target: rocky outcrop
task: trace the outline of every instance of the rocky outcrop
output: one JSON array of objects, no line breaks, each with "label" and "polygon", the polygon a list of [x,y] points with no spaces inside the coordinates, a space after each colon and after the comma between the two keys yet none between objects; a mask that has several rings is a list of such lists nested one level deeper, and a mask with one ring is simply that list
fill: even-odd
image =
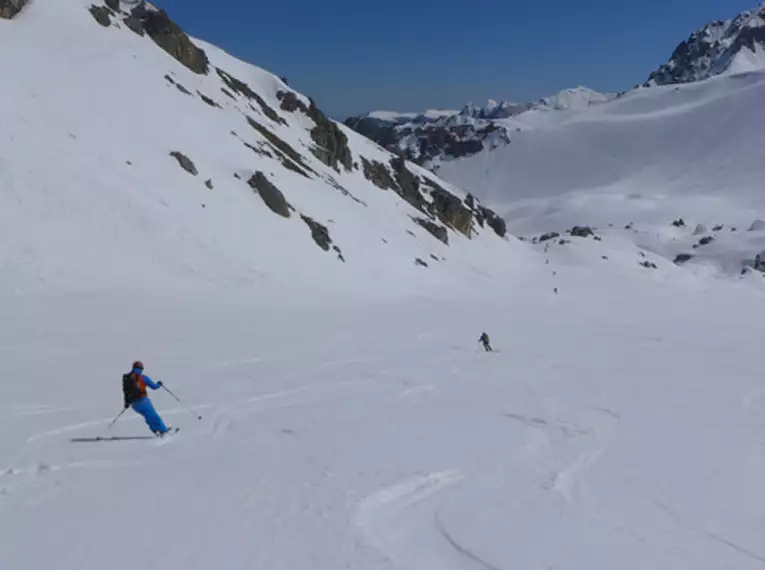
[{"label": "rocky outcrop", "polygon": [[321,249],[325,251],[329,251],[333,243],[327,227],[306,215],[301,215],[301,219],[307,224],[311,231],[312,238]]},{"label": "rocky outcrop", "polygon": [[267,206],[270,209],[275,213],[285,218],[290,218],[291,214],[291,209],[284,195],[262,172],[258,171],[248,181],[249,186],[255,190]]},{"label": "rocky outcrop", "polygon": [[293,147],[262,125],[258,123],[249,117],[247,117],[248,124],[265,138],[279,156],[284,166],[306,177],[309,177],[307,172],[315,173],[309,166],[305,164],[302,155],[296,151]]},{"label": "rocky outcrop", "polygon": [[391,164],[397,185],[397,191],[402,198],[415,208],[423,212],[427,211],[428,204],[424,197],[420,191],[420,181],[406,166],[406,162],[403,158],[399,157],[391,159]]},{"label": "rocky outcrop", "polygon": [[6,19],[10,19],[17,15],[23,8],[26,4],[28,0],[0,0],[0,18]]},{"label": "rocky outcrop", "polygon": [[89,10],[94,19],[103,27],[109,27],[111,24],[111,17],[114,16],[114,12],[109,8],[105,6],[100,6],[92,5]]},{"label": "rocky outcrop", "polygon": [[397,190],[397,183],[393,178],[387,166],[377,161],[372,160],[370,161],[363,157],[361,159],[363,172],[365,177],[379,188],[383,190]]},{"label": "rocky outcrop", "polygon": [[277,91],[277,97],[280,101],[280,108],[285,111],[292,112],[301,111],[307,115],[309,111],[308,107],[300,100],[296,93],[291,92]]},{"label": "rocky outcrop", "polygon": [[266,103],[264,99],[250,88],[248,84],[242,81],[220,68],[216,68],[216,72],[224,83],[233,91],[249,100],[254,101],[258,104],[260,110],[269,120],[282,125],[287,125],[286,121],[272,108]]},{"label": "rocky outcrop", "polygon": [[674,262],[677,265],[682,265],[693,259],[694,256],[690,254],[679,254],[675,257]]},{"label": "rocky outcrop", "polygon": [[645,86],[675,84],[699,81],[725,72],[734,67],[740,55],[744,61],[757,57],[765,48],[765,3],[760,8],[743,12],[733,19],[725,21],[715,21],[691,34],[689,38],[678,45],[668,62],[660,67],[649,76]]},{"label": "rocky outcrop", "polygon": [[595,234],[592,228],[585,226],[574,226],[568,233],[573,237],[578,237],[582,238],[593,237]]},{"label": "rocky outcrop", "polygon": [[192,160],[182,153],[177,151],[175,151],[170,153],[170,156],[174,157],[185,171],[194,176],[198,175],[198,171],[195,165]]},{"label": "rocky outcrop", "polygon": [[447,228],[427,219],[416,217],[412,217],[413,221],[422,227],[437,239],[448,246],[449,243]]},{"label": "rocky outcrop", "polygon": [[479,204],[472,194],[468,194],[464,202],[472,211],[476,221],[481,228],[487,225],[500,237],[504,238],[507,234],[507,225],[504,219],[503,219],[492,210]]},{"label": "rocky outcrop", "polygon": [[189,69],[198,74],[205,75],[209,73],[209,61],[205,51],[195,45],[177,24],[169,18],[168,14],[163,10],[157,10],[142,3],[131,11],[131,17],[134,19],[130,26],[132,30],[138,32],[141,28],[161,48]]},{"label": "rocky outcrop", "polygon": [[317,108],[312,100],[307,114],[317,125],[312,129],[310,134],[315,146],[312,150],[313,154],[321,161],[339,172],[339,165],[343,166],[346,171],[351,171],[353,166],[353,159],[351,151],[348,145],[348,139],[336,123],[330,120]]},{"label": "rocky outcrop", "polygon": [[473,212],[465,206],[461,199],[442,188],[434,189],[430,192],[432,200],[429,210],[433,214],[446,225],[469,237],[471,236],[473,224]]}]

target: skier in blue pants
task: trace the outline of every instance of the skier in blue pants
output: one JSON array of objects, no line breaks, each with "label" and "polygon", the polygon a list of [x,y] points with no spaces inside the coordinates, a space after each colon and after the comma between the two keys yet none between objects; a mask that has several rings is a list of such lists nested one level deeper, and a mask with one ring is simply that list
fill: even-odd
[{"label": "skier in blue pants", "polygon": [[125,408],[132,407],[132,409],[143,417],[150,430],[156,435],[163,436],[169,431],[163,420],[156,411],[147,395],[147,387],[156,390],[162,387],[162,382],[155,382],[149,377],[143,374],[144,366],[141,361],[136,361],[133,365],[131,372],[127,374],[123,375],[123,386],[124,402]]}]

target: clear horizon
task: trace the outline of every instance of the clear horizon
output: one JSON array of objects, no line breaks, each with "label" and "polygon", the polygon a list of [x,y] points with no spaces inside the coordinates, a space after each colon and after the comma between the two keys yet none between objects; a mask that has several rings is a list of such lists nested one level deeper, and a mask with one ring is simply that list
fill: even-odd
[{"label": "clear horizon", "polygon": [[338,119],[374,110],[421,111],[430,108],[460,108],[467,103],[483,104],[487,100],[531,101],[571,87],[583,86],[606,93],[629,89],[645,80],[654,69],[668,60],[675,48],[695,30],[714,20],[733,18],[738,12],[756,7],[756,0],[652,0],[615,7],[610,1],[590,0],[584,9],[581,4],[552,0],[542,4],[516,1],[478,0],[469,4],[448,0],[438,3],[391,0],[385,3],[332,0],[320,4],[306,2],[255,4],[218,0],[212,10],[209,2],[200,0],[161,0],[157,3],[190,34],[215,44],[235,56],[287,78],[293,88],[313,97],[326,113]]}]

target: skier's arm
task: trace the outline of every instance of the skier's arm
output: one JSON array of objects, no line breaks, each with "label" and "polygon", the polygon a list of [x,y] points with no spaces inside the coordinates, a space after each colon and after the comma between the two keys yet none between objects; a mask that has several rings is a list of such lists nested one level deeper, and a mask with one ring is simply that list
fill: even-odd
[{"label": "skier's arm", "polygon": [[154,382],[151,378],[144,374],[142,376],[143,380],[147,387],[151,388],[152,390],[156,390],[160,388],[163,384],[160,382]]}]

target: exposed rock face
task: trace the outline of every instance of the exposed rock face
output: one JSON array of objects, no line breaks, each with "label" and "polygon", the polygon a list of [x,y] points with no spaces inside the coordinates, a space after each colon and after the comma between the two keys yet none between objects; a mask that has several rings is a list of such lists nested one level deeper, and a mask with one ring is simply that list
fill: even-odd
[{"label": "exposed rock face", "polygon": [[291,215],[290,207],[284,195],[262,172],[258,171],[249,179],[248,183],[252,188],[256,190],[267,206],[275,213],[285,218],[289,218]]},{"label": "exposed rock face", "polygon": [[195,176],[198,174],[198,170],[192,160],[182,153],[177,151],[175,151],[170,153],[170,156],[174,157],[178,162],[181,167],[187,172]]},{"label": "exposed rock face", "polygon": [[570,231],[570,235],[573,237],[579,237],[584,238],[591,237],[595,235],[593,230],[589,227],[583,226],[574,226]]},{"label": "exposed rock face", "polygon": [[675,264],[680,265],[684,264],[691,260],[694,256],[690,254],[679,254],[675,257],[674,262]]},{"label": "exposed rock face", "polygon": [[365,158],[361,157],[363,171],[366,178],[369,180],[379,188],[385,190],[397,190],[397,184],[391,175],[387,166],[377,161],[369,161]]},{"label": "exposed rock face", "polygon": [[26,4],[28,0],[0,0],[0,18],[6,19],[10,19],[20,12]]},{"label": "exposed rock face", "polygon": [[447,245],[449,244],[448,233],[447,228],[429,220],[423,218],[413,217],[412,219],[437,239]]},{"label": "exposed rock face", "polygon": [[325,251],[329,251],[333,243],[328,230],[326,226],[305,215],[301,215],[301,219],[307,224],[311,231],[312,237],[318,246]]},{"label": "exposed rock face", "polygon": [[457,158],[474,155],[486,148],[495,148],[511,142],[506,130],[486,120],[456,113],[452,115],[433,119],[423,116],[411,120],[401,119],[385,120],[374,116],[352,117],[345,121],[346,125],[374,141],[393,153],[398,154],[419,165],[429,165],[444,158]]},{"label": "exposed rock face", "polygon": [[391,159],[391,163],[400,196],[415,208],[426,213],[428,204],[419,189],[420,185],[419,179],[406,167],[406,162],[402,157]]},{"label": "exposed rock face", "polygon": [[277,98],[281,101],[280,108],[288,112],[292,112],[301,111],[307,115],[309,110],[294,92],[289,92],[279,91],[277,94]]},{"label": "exposed rock face", "polygon": [[115,12],[121,11],[120,10],[120,0],[104,0],[104,4]]},{"label": "exposed rock face", "polygon": [[315,103],[311,100],[311,105],[308,110],[308,116],[316,123],[316,127],[311,131],[311,137],[316,146],[312,151],[315,156],[325,164],[339,171],[338,163],[342,165],[346,171],[351,171],[353,166],[353,160],[347,137],[342,131],[337,124],[330,120],[316,107]]},{"label": "exposed rock face", "polygon": [[651,74],[644,86],[675,84],[699,81],[737,68],[739,61],[745,62],[760,58],[765,46],[765,4],[756,9],[743,12],[733,19],[725,21],[716,21],[696,31],[676,48],[669,61]]},{"label": "exposed rock face", "polygon": [[109,7],[92,5],[89,10],[94,19],[102,26],[107,27],[111,26],[111,16],[115,14],[108,8]]},{"label": "exposed rock face", "polygon": [[216,72],[224,83],[233,91],[249,100],[254,101],[259,105],[260,109],[269,120],[282,125],[287,125],[286,121],[272,108],[267,104],[263,98],[252,90],[247,83],[243,82],[227,72],[217,67]]},{"label": "exposed rock face", "polygon": [[[148,7],[143,2],[133,10],[130,16],[134,19],[130,27],[135,31],[141,28],[166,52],[195,73],[206,75],[209,71],[209,61],[204,50],[196,46],[177,24],[171,20],[164,10],[158,10]],[[137,27],[140,21],[140,28]]]}]

